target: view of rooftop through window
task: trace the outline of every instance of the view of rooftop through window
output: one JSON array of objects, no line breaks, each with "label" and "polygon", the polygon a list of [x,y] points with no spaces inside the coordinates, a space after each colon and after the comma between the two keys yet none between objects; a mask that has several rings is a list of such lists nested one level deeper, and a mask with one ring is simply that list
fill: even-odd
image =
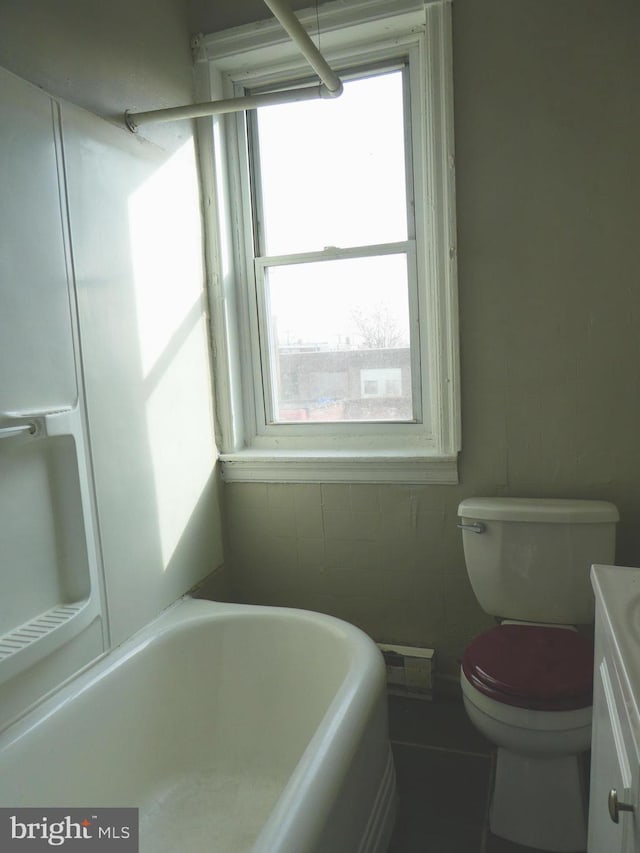
[{"label": "view of rooftop through window", "polygon": [[257,277],[268,344],[264,351],[269,362],[267,398],[271,401],[271,422],[326,421],[409,421],[413,419],[410,332],[411,229],[405,145],[404,72],[398,66],[345,81],[343,96],[335,100],[312,101],[262,108],[257,111],[257,152],[254,185],[257,222]]}]

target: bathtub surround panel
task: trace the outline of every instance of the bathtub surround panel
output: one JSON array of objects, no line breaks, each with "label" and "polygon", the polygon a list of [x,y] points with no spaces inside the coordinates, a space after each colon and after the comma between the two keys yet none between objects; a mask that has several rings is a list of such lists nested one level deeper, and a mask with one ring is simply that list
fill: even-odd
[{"label": "bathtub surround panel", "polygon": [[[466,574],[455,511],[464,497],[481,494],[610,500],[620,508],[616,562],[636,565],[640,551],[639,425],[640,293],[637,286],[640,246],[636,234],[639,181],[640,115],[636,107],[640,60],[636,43],[640,25],[640,6],[633,0],[539,3],[534,0],[454,0],[452,12],[462,398],[462,447],[459,486],[371,486],[365,507],[352,505],[353,485],[282,485],[280,493],[263,484],[226,484],[229,543],[227,561],[238,598],[313,607],[354,619],[378,640],[437,648],[438,666],[453,674],[467,640],[491,624],[475,602]],[[208,12],[221,28],[245,21],[243,5]],[[411,499],[419,506],[419,528],[411,529]],[[378,527],[372,532],[371,505],[378,508]],[[278,536],[266,519],[278,514]],[[312,562],[303,565],[301,554],[312,554]]]},{"label": "bathtub surround panel", "polygon": [[73,283],[69,278],[61,205],[64,188],[59,181],[59,122],[57,104],[46,94],[3,70],[0,78],[3,120],[0,130],[0,177],[4,200],[0,209],[2,308],[0,323],[0,413],[50,411],[75,406],[78,396],[71,303]]},{"label": "bathtub surround panel", "polygon": [[[32,155],[31,177],[44,176],[40,204],[31,217],[14,217],[2,231],[21,252],[20,264],[2,274],[2,309],[24,296],[27,272],[42,282],[37,266],[65,287],[67,272],[72,287],[65,311],[77,307],[79,330],[75,341],[52,285],[34,292],[29,323],[15,323],[4,339],[22,338],[2,362],[2,368],[23,396],[36,381],[52,405],[74,405],[79,391],[86,396],[88,416],[87,448],[91,449],[98,523],[112,645],[119,644],[221,564],[220,499],[213,433],[198,181],[191,122],[149,129],[146,140],[134,138],[121,123],[122,111],[185,102],[192,98],[192,67],[185,5],[179,0],[117,0],[107,5],[97,0],[30,1],[3,5],[0,33],[0,64],[54,96],[54,114],[61,113],[57,159],[35,140],[35,126],[21,135],[13,122],[2,124],[16,149]],[[85,629],[86,648],[76,638],[0,688],[0,726],[67,678],[103,651],[100,630]],[[73,595],[85,590],[72,569],[78,562],[77,511],[49,521],[36,538],[23,537],[25,514],[17,519],[17,507],[0,520],[0,539],[21,535],[29,583],[48,603],[56,583],[33,584],[33,573],[42,554],[55,549],[60,557],[60,577]],[[58,460],[42,459],[26,479],[16,470],[21,490],[13,495],[44,517],[47,493],[60,516],[58,470],[68,462],[66,437],[50,444],[62,451]],[[69,217],[69,257],[45,249],[48,228],[60,228],[61,210]],[[18,169],[3,177],[4,201],[17,197]],[[74,356],[83,367],[82,384],[67,380]],[[52,123],[51,98],[34,88],[47,110]],[[58,178],[69,196],[61,201],[55,194]],[[55,337],[56,350],[45,351]]]},{"label": "bathtub surround panel", "polygon": [[70,212],[89,414],[113,643],[121,642],[221,563],[221,536],[217,514],[218,485],[214,442],[199,223],[199,205],[193,139],[170,154],[67,104],[63,109]]},{"label": "bathtub surround panel", "polygon": [[[0,110],[4,119],[0,128],[0,183],[3,189],[0,211],[0,430],[0,532],[2,568],[0,586],[0,726],[48,689],[52,680],[38,664],[73,639],[67,668],[61,655],[56,655],[55,677],[68,677],[73,671],[71,658],[82,666],[103,649],[103,599],[80,362],[78,355],[78,330],[66,208],[59,106],[48,94],[0,68]],[[22,674],[36,666],[40,676],[29,681]],[[11,687],[16,678],[20,684],[14,692]]]}]

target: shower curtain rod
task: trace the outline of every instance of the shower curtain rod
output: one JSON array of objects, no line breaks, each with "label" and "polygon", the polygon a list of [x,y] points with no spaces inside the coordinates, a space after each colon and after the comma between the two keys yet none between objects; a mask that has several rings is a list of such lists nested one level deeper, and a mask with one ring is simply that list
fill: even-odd
[{"label": "shower curtain rod", "polygon": [[136,132],[140,125],[151,122],[164,122],[222,114],[267,106],[321,98],[332,98],[340,96],[343,90],[342,82],[328,64],[297,18],[289,8],[284,0],[264,0],[265,5],[270,9],[322,82],[319,86],[301,87],[270,93],[266,93],[135,113],[127,110],[124,115],[125,124],[131,132]]}]

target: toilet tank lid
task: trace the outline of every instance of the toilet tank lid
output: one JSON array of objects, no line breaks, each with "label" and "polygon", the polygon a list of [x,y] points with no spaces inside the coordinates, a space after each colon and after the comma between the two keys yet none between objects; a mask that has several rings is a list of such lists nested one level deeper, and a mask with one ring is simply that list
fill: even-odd
[{"label": "toilet tank lid", "polygon": [[538,498],[468,498],[459,503],[458,512],[459,517],[482,520],[557,523],[610,523],[619,521],[619,514],[615,505],[607,501]]}]

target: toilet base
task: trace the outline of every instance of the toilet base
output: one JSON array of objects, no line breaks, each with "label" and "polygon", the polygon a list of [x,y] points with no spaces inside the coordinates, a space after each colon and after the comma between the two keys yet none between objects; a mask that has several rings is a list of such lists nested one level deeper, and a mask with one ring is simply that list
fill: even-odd
[{"label": "toilet base", "polygon": [[493,834],[519,844],[557,853],[576,853],[587,849],[587,821],[584,777],[580,757],[576,755],[542,758],[520,755],[499,747],[497,753],[496,776],[490,811],[490,828]]}]

